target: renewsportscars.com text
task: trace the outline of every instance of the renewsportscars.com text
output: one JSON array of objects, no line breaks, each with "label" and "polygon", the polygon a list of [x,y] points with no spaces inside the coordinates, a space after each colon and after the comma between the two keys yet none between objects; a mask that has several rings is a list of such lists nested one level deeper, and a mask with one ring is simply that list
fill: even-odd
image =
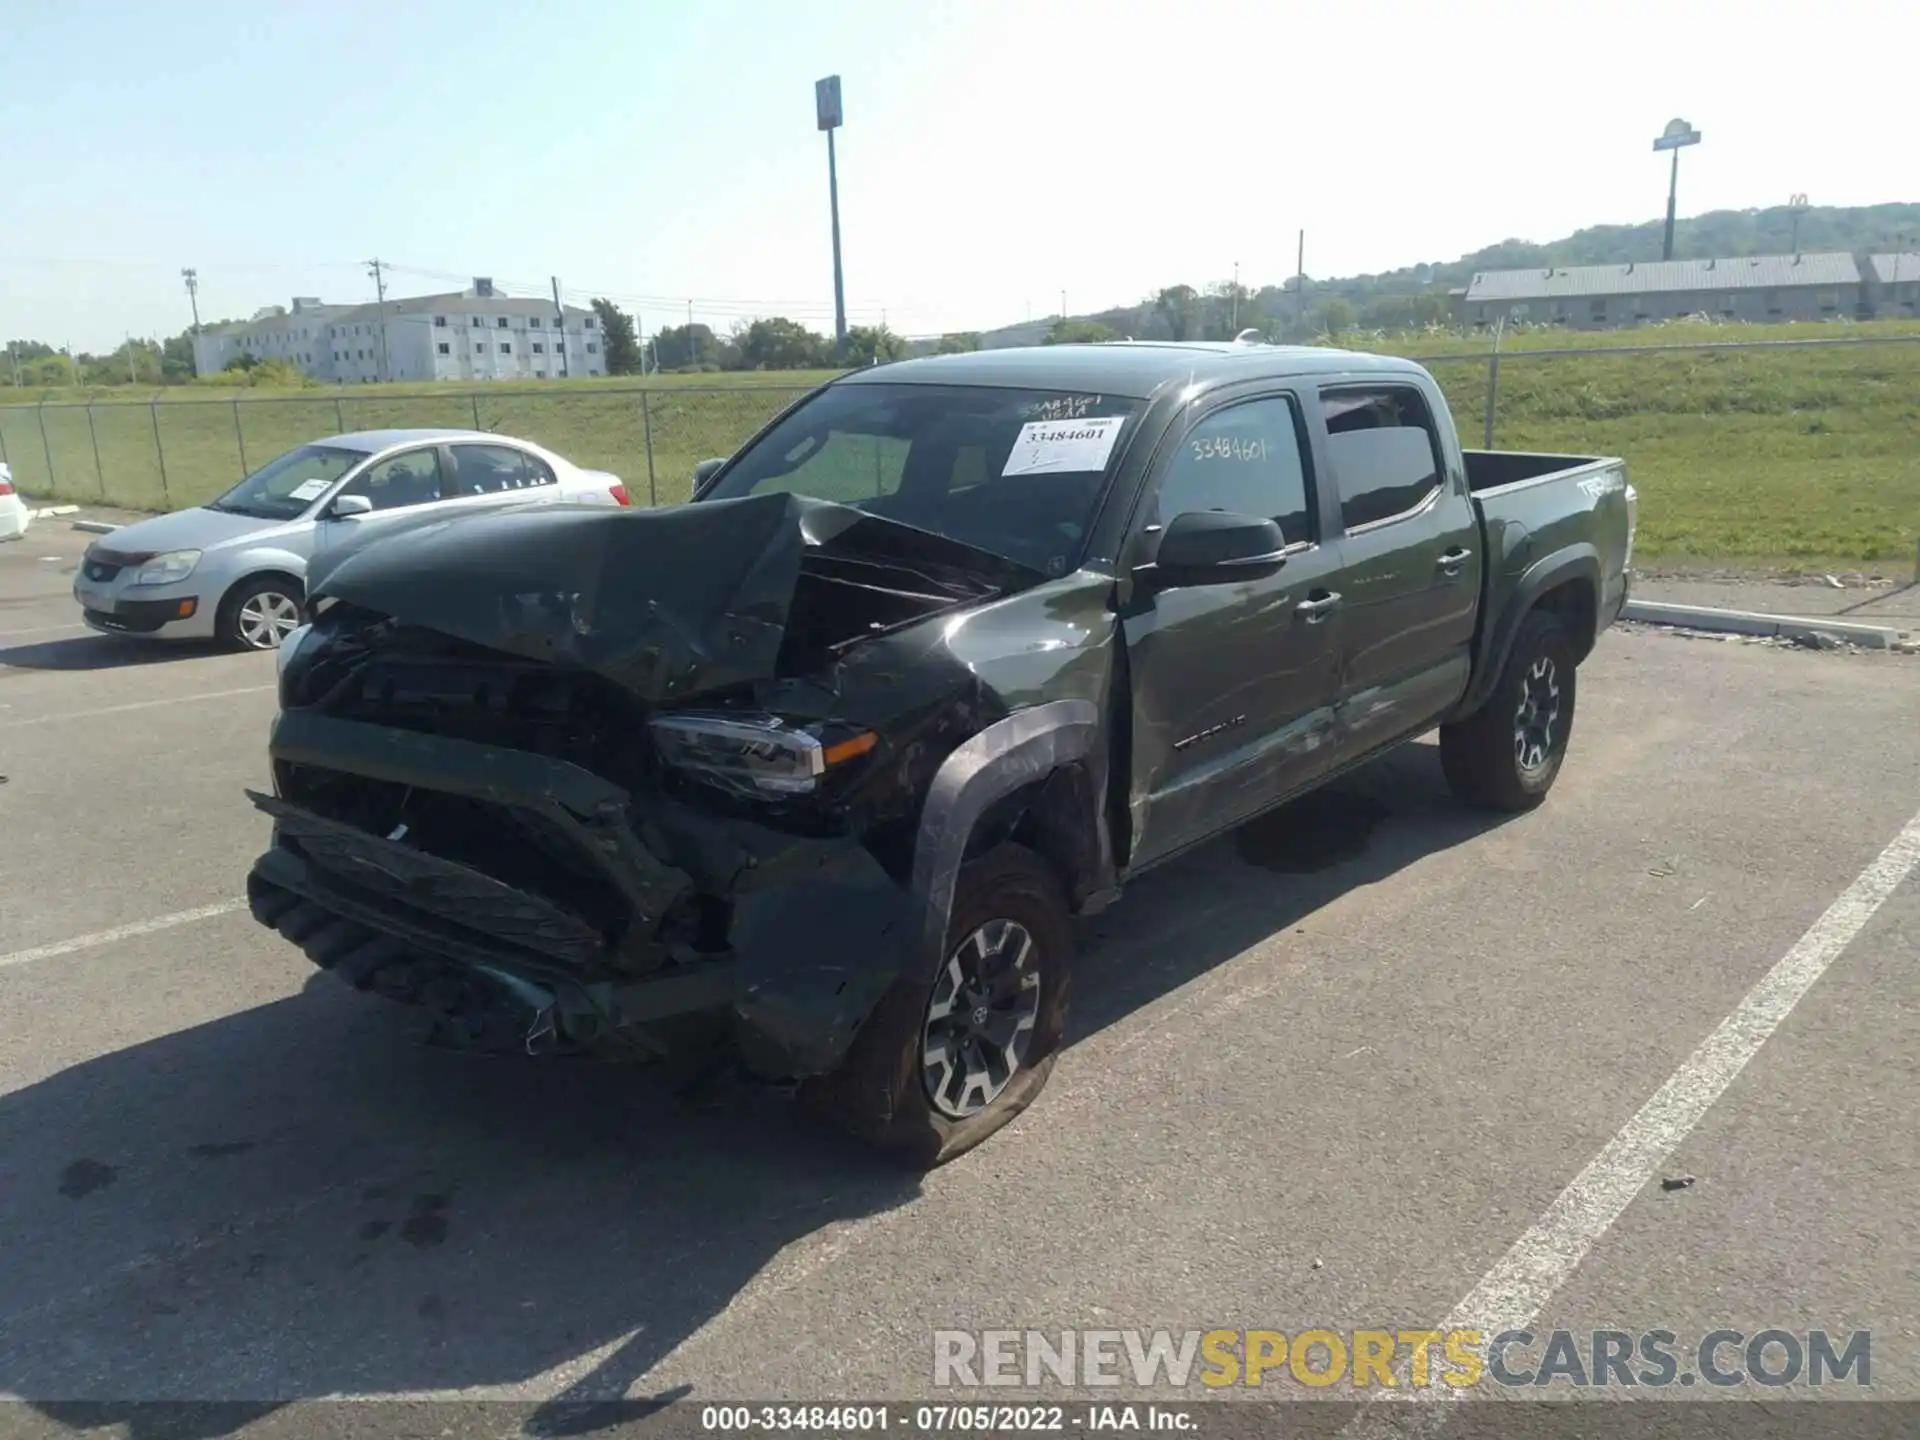
[{"label": "renewsportscars.com text", "polygon": [[1871,1384],[1871,1332],[1718,1329],[1690,1341],[1669,1330],[1505,1331],[1488,1336],[1475,1329],[1312,1329],[1289,1333],[1274,1330],[1027,1330],[935,1331],[933,1339],[933,1383],[938,1388],[1007,1387],[1256,1387],[1275,1385],[1352,1389],[1498,1386],[1514,1388],[1652,1388]]}]

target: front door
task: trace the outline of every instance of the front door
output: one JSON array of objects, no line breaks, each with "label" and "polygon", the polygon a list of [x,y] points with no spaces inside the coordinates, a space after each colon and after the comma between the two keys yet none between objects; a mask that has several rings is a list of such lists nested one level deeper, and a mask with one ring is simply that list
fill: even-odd
[{"label": "front door", "polygon": [[1164,587],[1143,578],[1123,622],[1132,699],[1130,865],[1148,864],[1217,833],[1306,785],[1329,764],[1341,625],[1339,544],[1325,538],[1297,399],[1289,393],[1228,401],[1198,415],[1159,464],[1145,496],[1131,553],[1135,563],[1148,558],[1160,532],[1177,514],[1207,510],[1274,518],[1287,542],[1284,565],[1258,576],[1212,584]]},{"label": "front door", "polygon": [[[438,447],[426,446],[396,453],[372,465],[342,487],[322,515],[316,530],[315,550],[325,550],[371,538],[403,514],[439,501],[442,493],[441,454]],[[373,505],[373,512],[349,517],[332,516],[332,504],[344,495],[363,496]]]}]

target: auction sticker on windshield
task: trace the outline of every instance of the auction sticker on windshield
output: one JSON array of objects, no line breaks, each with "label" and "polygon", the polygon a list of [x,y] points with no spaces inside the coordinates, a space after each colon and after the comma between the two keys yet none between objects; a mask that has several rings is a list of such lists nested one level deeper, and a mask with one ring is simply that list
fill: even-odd
[{"label": "auction sticker on windshield", "polygon": [[1039,473],[1102,471],[1125,421],[1125,416],[1090,419],[1028,422],[1021,427],[1001,474],[1008,476]]},{"label": "auction sticker on windshield", "polygon": [[324,478],[312,478],[304,481],[289,492],[289,499],[298,501],[314,499],[324,492],[332,482]]}]

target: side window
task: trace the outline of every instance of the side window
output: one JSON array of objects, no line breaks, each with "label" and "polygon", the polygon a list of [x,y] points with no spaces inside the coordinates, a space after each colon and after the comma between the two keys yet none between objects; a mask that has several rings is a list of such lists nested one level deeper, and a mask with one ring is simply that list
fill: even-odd
[{"label": "side window", "polygon": [[526,485],[535,487],[553,485],[557,483],[554,471],[544,460],[530,453],[520,452],[524,469]]},{"label": "side window", "polygon": [[454,462],[453,483],[448,490],[449,496],[470,496],[522,489],[533,483],[551,483],[551,472],[541,481],[532,480],[528,467],[529,458],[516,448],[479,444],[457,444],[452,447]]},{"label": "side window", "polygon": [[403,452],[379,463],[349,484],[343,493],[365,496],[377,511],[399,508],[435,501],[441,497],[438,451],[434,447]]},{"label": "side window", "polygon": [[1407,513],[1423,504],[1441,485],[1440,450],[1429,411],[1419,391],[1405,387],[1368,387],[1327,391],[1320,397],[1328,436],[1328,465],[1340,501],[1343,524],[1348,530]]},{"label": "side window", "polygon": [[1182,439],[1159,485],[1156,519],[1162,525],[1189,511],[1217,511],[1276,519],[1288,545],[1312,540],[1316,529],[1294,405],[1287,398],[1276,397],[1235,404],[1203,417]]}]

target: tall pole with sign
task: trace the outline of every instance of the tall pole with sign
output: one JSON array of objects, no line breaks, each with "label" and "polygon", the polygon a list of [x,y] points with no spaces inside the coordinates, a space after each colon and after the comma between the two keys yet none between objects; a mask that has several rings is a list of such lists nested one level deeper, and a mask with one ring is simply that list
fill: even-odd
[{"label": "tall pole with sign", "polygon": [[836,359],[844,359],[847,335],[837,191],[837,165],[833,132],[843,123],[840,76],[834,75],[816,81],[816,106],[817,128],[827,133],[835,311]]},{"label": "tall pole with sign", "polygon": [[1700,143],[1702,135],[1683,119],[1675,118],[1668,123],[1663,132],[1652,144],[1655,151],[1671,151],[1670,184],[1663,243],[1663,260],[1673,259],[1677,191],[1677,173],[1679,152],[1682,148]]}]

